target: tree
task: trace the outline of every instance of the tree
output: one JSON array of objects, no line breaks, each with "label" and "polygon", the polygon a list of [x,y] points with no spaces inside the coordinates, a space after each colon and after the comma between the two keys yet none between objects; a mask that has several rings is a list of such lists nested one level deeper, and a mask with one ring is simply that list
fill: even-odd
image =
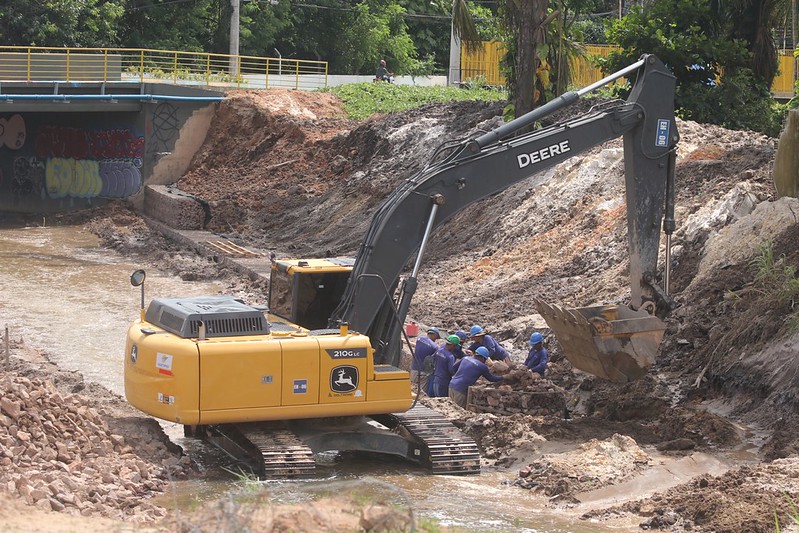
[{"label": "tree", "polygon": [[230,2],[223,0],[199,0],[181,3],[179,10],[168,0],[132,0],[122,22],[124,47],[145,48],[165,50],[178,50],[219,53],[228,53],[230,10]]},{"label": "tree", "polygon": [[451,21],[451,1],[445,0],[400,0],[400,5],[406,9],[406,17],[407,31],[413,42],[420,57],[432,57],[436,70],[445,72],[449,58],[449,32]]},{"label": "tree", "polygon": [[720,17],[707,0],[661,0],[645,7],[633,6],[627,16],[610,23],[607,34],[609,41],[623,47],[621,52],[614,53],[599,62],[606,73],[618,70],[634,62],[644,53],[654,53],[670,68],[677,81],[675,100],[677,112],[682,118],[718,124],[735,129],[749,128],[773,134],[776,121],[768,85],[750,69],[752,55],[744,40],[731,38],[730,22]]},{"label": "tree", "polygon": [[782,24],[791,10],[791,3],[786,0],[732,0],[728,2],[720,2],[718,8],[720,16],[725,17],[731,25],[731,38],[744,40],[751,55],[750,69],[757,75],[761,77],[769,88],[772,84],[778,70],[777,46],[774,39],[774,30]]},{"label": "tree", "polygon": [[119,44],[117,25],[123,14],[126,0],[45,0],[41,1],[21,0],[4,0],[0,6],[0,42],[4,45],[15,46],[70,47],[104,47],[115,46]]},{"label": "tree", "polygon": [[317,0],[313,6],[298,6],[292,12],[291,31],[287,31],[277,37],[276,44],[283,52],[287,51],[297,57],[312,58],[329,61],[330,72],[348,74],[373,74],[380,58],[386,58],[390,70],[399,74],[415,70],[418,65],[417,52],[412,40],[408,34],[404,16],[406,11],[394,0],[366,0],[343,5],[337,0]]}]

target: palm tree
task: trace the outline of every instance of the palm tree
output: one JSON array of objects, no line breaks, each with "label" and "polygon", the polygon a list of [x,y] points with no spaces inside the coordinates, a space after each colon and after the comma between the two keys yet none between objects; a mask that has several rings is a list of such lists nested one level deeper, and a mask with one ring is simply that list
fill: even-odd
[{"label": "palm tree", "polygon": [[751,67],[753,72],[764,80],[766,86],[770,87],[778,71],[777,46],[772,32],[786,19],[787,14],[791,13],[792,5],[790,0],[731,0],[727,3],[722,0],[718,5],[719,14],[731,23],[731,38],[745,40],[748,50],[752,53]]}]

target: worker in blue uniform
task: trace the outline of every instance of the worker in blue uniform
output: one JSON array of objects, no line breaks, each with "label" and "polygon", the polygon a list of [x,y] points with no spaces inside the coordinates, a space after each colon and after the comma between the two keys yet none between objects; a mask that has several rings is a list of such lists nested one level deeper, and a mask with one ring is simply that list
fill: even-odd
[{"label": "worker in blue uniform", "polygon": [[[424,387],[429,370],[425,370],[425,361],[435,353],[439,347],[436,341],[441,337],[440,329],[432,327],[427,330],[426,336],[417,338],[411,364],[411,379],[413,383],[421,382]],[[430,361],[428,361],[428,368],[431,368]]]},{"label": "worker in blue uniform", "polygon": [[450,335],[446,339],[444,346],[440,347],[433,356],[434,362],[434,371],[432,379],[432,385],[427,394],[432,397],[448,397],[449,384],[454,373],[456,359],[453,352],[455,348],[460,345],[460,340],[458,336],[454,335]]},{"label": "worker in blue uniform", "polygon": [[492,382],[502,381],[503,377],[492,374],[485,362],[489,356],[488,350],[483,346],[477,347],[473,356],[469,356],[462,359],[456,363],[455,373],[450,382],[449,387],[449,397],[453,402],[462,407],[466,408],[468,388],[475,383],[481,376]]},{"label": "worker in blue uniform", "polygon": [[470,336],[473,342],[467,350],[474,353],[477,348],[481,346],[485,347],[488,351],[490,360],[510,362],[508,351],[498,342],[486,333],[485,329],[478,325],[474,325],[470,330]]},{"label": "worker in blue uniform", "polygon": [[529,341],[531,348],[525,361],[524,364],[530,370],[539,374],[543,377],[547,368],[548,360],[548,351],[543,345],[544,338],[542,334],[538,332],[535,332],[531,334]]},{"label": "worker in blue uniform", "polygon": [[454,334],[459,338],[460,344],[456,346],[453,351],[456,360],[460,360],[467,355],[464,349],[464,343],[469,339],[468,335],[465,331],[461,330],[457,330]]}]

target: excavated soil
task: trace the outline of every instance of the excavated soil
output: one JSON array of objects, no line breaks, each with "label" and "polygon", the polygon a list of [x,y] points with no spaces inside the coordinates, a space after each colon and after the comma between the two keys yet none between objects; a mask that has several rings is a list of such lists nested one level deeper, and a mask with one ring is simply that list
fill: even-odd
[{"label": "excavated soil", "polygon": [[[629,494],[625,503],[585,512],[585,520],[600,521],[631,515],[640,517],[641,528],[675,531],[773,531],[775,509],[782,525],[788,523],[786,497],[798,500],[796,392],[799,388],[795,302],[787,288],[799,263],[799,201],[777,197],[769,174],[777,141],[758,134],[681,121],[677,170],[677,228],[672,241],[672,294],[679,306],[671,315],[657,364],[643,380],[623,385],[609,384],[572,368],[530,301],[534,296],[572,306],[626,302],[629,290],[622,141],[614,141],[580,154],[546,172],[545,179],[524,181],[461,212],[433,236],[410,312],[418,323],[453,330],[480,323],[521,362],[526,354],[525,342],[533,328],[544,332],[552,361],[546,378],[537,383],[521,376],[491,390],[562,391],[565,410],[504,414],[467,412],[444,399],[422,399],[476,440],[487,465],[507,469],[507,483],[546,495],[555,510],[579,505],[581,493],[630,481],[653,467],[653,457],[690,458],[692,453],[723,454],[752,448],[752,431],[764,436],[752,464],[734,467],[720,475],[705,474],[647,497]],[[389,192],[423,166],[441,142],[469,137],[500,124],[501,104],[468,103],[438,104],[358,122],[345,120],[339,102],[330,94],[273,91],[256,93],[241,91],[220,103],[206,141],[177,187],[200,198],[211,208],[208,229],[241,244],[292,257],[354,254],[374,212]],[[234,275],[167,242],[122,205],[90,214],[88,224],[107,244],[124,254],[155,254],[160,266],[187,279]],[[266,287],[234,281],[241,293],[262,301]],[[546,453],[545,443],[564,443],[566,451]],[[762,267],[768,249],[777,266]]]}]

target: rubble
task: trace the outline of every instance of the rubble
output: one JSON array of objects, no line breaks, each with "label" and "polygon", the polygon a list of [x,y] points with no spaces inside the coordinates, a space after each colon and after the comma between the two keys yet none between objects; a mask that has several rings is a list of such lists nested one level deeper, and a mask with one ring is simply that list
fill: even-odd
[{"label": "rubble", "polygon": [[138,436],[134,442],[139,449],[135,450],[125,436],[111,432],[104,418],[108,413],[90,397],[62,393],[51,381],[21,376],[13,372],[1,372],[0,380],[0,489],[40,509],[84,516],[101,516],[145,522],[157,521],[166,515],[166,509],[150,501],[153,496],[164,492],[170,479],[185,477],[190,465],[188,457],[177,457],[167,450],[163,442],[140,445],[147,440]]},{"label": "rubble", "polygon": [[651,459],[630,436],[615,434],[611,438],[604,440],[593,439],[580,445],[575,451],[558,454],[549,454],[519,470],[513,485],[539,491],[550,497],[559,496],[570,501],[575,501],[573,494],[620,482],[646,467]]},{"label": "rubble", "polygon": [[467,407],[479,412],[486,412],[500,415],[517,414],[525,414],[535,416],[566,416],[566,391],[557,385],[524,367],[513,367],[500,371],[496,369],[499,365],[495,363],[492,372],[503,375],[503,381],[495,383],[479,383],[470,387],[467,398]]}]

